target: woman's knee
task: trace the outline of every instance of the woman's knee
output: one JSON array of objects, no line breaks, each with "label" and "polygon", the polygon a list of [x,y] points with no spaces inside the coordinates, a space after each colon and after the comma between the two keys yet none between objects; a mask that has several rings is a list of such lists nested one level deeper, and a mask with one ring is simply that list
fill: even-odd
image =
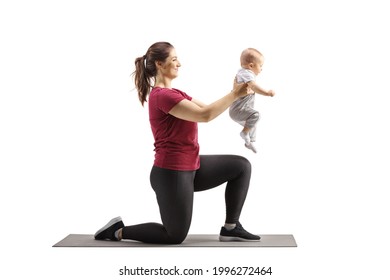
[{"label": "woman's knee", "polygon": [[184,241],[188,234],[190,227],[192,218],[192,211],[187,211],[184,209],[177,209],[177,211],[182,213],[186,213],[186,215],[181,216],[179,215],[174,218],[172,216],[169,223],[164,223],[164,225],[166,229],[168,237],[168,243],[173,244],[180,244]]},{"label": "woman's knee", "polygon": [[168,243],[171,244],[180,244],[186,239],[188,232],[189,231],[184,229],[182,230],[178,230],[170,234],[169,233]]},{"label": "woman's knee", "polygon": [[241,168],[241,170],[245,171],[249,171],[250,173],[251,169],[251,165],[250,161],[246,158],[242,156],[235,156],[237,157],[237,161],[239,165]]}]

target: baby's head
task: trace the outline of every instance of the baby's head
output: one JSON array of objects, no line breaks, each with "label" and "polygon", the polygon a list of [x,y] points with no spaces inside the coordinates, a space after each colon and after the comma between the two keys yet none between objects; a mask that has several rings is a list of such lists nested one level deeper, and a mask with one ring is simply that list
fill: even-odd
[{"label": "baby's head", "polygon": [[246,48],[241,54],[240,60],[241,62],[241,67],[252,71],[257,75],[262,71],[262,67],[264,62],[264,58],[262,54],[257,50],[253,48]]}]

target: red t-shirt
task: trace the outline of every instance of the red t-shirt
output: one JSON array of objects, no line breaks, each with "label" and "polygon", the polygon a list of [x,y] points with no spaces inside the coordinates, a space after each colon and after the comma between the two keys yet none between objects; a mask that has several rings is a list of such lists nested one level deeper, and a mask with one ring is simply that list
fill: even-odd
[{"label": "red t-shirt", "polygon": [[163,168],[177,170],[196,170],[200,167],[198,136],[198,127],[196,122],[192,122],[180,119],[173,116],[168,113],[176,104],[185,99],[192,100],[192,98],[185,93],[177,89],[161,88],[155,86],[150,93],[148,102],[149,106],[149,118],[153,135],[155,141],[154,145],[155,157],[154,165]]}]

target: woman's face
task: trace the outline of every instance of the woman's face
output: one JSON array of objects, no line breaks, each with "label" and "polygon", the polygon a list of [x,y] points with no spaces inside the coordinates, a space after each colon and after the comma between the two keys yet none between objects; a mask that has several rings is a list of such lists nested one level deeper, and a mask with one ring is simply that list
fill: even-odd
[{"label": "woman's face", "polygon": [[168,57],[161,65],[160,69],[162,74],[167,77],[171,79],[173,79],[177,77],[179,68],[181,65],[177,57],[176,52],[174,48],[172,48]]}]

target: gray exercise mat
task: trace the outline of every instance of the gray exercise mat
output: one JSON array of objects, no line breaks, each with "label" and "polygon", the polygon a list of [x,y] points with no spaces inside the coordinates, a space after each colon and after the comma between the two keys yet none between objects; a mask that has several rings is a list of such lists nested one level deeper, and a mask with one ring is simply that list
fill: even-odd
[{"label": "gray exercise mat", "polygon": [[262,240],[255,242],[222,242],[218,241],[219,235],[203,234],[189,234],[183,243],[177,245],[155,244],[148,244],[135,241],[125,240],[119,241],[103,241],[94,239],[93,235],[87,234],[69,234],[68,236],[54,245],[52,247],[298,247],[293,235],[287,234],[273,234],[275,235],[268,234],[260,235]]}]

